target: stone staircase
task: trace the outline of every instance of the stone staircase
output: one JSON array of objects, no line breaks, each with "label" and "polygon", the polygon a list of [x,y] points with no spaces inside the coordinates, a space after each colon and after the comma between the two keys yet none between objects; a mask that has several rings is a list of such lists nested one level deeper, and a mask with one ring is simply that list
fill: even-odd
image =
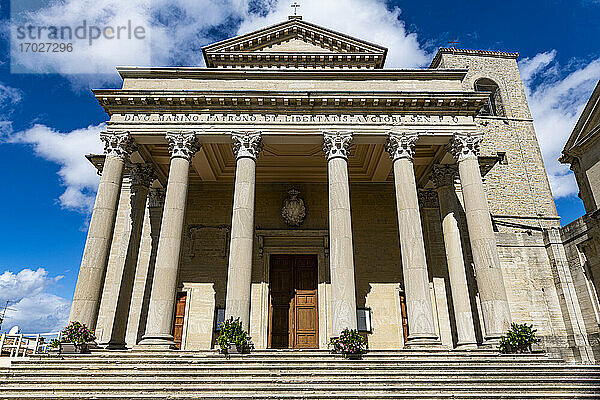
[{"label": "stone staircase", "polygon": [[271,399],[490,399],[600,399],[600,366],[570,365],[542,354],[528,355],[500,355],[496,352],[483,350],[471,351],[419,350],[385,351],[372,351],[359,360],[346,360],[325,351],[291,351],[261,350],[249,355],[233,355],[229,359],[215,352],[97,351],[90,355],[41,356],[34,358],[13,360],[10,366],[0,367],[0,399]]}]

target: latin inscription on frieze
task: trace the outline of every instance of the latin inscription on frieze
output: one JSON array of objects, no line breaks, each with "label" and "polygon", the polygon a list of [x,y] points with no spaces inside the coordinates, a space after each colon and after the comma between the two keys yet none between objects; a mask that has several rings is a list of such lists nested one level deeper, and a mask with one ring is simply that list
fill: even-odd
[{"label": "latin inscription on frieze", "polygon": [[376,124],[399,125],[422,124],[439,124],[448,125],[464,123],[468,123],[471,119],[465,116],[431,115],[385,114],[312,114],[308,115],[286,114],[214,114],[184,113],[162,114],[152,113],[148,114],[140,113],[136,114],[114,114],[112,120],[114,122],[171,123],[223,123],[290,124]]}]

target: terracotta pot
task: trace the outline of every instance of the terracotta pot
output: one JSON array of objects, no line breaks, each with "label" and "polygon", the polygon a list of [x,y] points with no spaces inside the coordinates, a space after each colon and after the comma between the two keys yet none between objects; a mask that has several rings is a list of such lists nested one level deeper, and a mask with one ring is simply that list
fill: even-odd
[{"label": "terracotta pot", "polygon": [[81,345],[80,345],[73,343],[61,343],[59,353],[62,354],[80,354],[87,353],[89,352],[88,345],[85,343]]}]

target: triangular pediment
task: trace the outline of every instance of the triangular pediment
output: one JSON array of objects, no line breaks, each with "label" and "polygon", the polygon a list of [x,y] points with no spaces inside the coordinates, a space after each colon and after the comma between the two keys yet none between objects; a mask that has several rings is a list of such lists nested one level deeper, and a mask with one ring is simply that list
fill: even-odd
[{"label": "triangular pediment", "polygon": [[599,81],[571,134],[563,150],[563,155],[568,155],[575,156],[581,152],[585,146],[600,139],[600,83]]},{"label": "triangular pediment", "polygon": [[386,48],[304,21],[298,17],[290,17],[289,20],[266,28],[209,45],[203,48],[206,63],[208,67],[271,67],[312,68],[320,66],[331,68],[382,68],[387,52]]}]

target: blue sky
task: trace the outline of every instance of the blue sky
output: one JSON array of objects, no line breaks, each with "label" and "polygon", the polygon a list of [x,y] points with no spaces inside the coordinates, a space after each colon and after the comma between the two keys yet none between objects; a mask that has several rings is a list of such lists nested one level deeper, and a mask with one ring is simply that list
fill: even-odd
[{"label": "blue sky", "polygon": [[[5,187],[0,202],[0,301],[17,300],[13,312],[2,328],[18,323],[27,332],[55,330],[64,323],[77,276],[90,208],[98,178],[83,157],[85,153],[102,150],[96,136],[107,117],[90,92],[90,88],[119,86],[117,74],[66,74],[65,67],[111,72],[115,65],[202,65],[200,46],[284,20],[290,12],[289,1],[129,0],[62,0],[58,1],[26,0],[46,8],[40,11],[46,23],[71,23],[84,19],[95,21],[121,15],[145,25],[150,33],[149,54],[120,45],[112,51],[95,50],[61,59],[24,59],[34,73],[11,74],[8,27],[10,16],[9,2],[3,0],[1,8],[0,67],[0,175]],[[388,67],[426,67],[437,49],[455,37],[460,43],[457,47],[520,52],[522,72],[559,212],[565,224],[581,216],[583,211],[572,176],[556,159],[593,87],[600,77],[600,23],[600,0],[549,1],[448,1],[304,0],[298,13],[307,20],[387,46],[389,50]]]}]

